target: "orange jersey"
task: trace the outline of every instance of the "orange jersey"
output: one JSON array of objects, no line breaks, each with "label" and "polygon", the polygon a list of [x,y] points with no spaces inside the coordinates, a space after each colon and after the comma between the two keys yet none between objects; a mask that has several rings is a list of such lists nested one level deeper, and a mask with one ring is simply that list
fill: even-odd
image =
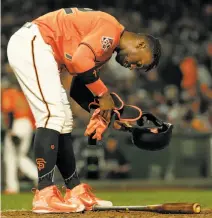
[{"label": "orange jersey", "polygon": [[35,127],[35,121],[32,113],[24,94],[20,91],[16,89],[10,88],[11,89],[6,89],[2,91],[2,100],[1,104],[2,112],[4,113],[8,113],[12,112],[14,117],[14,119],[27,118],[31,121],[33,128]]},{"label": "orange jersey", "polygon": [[[96,66],[100,66],[111,57],[114,50],[119,43],[119,40],[124,28],[114,17],[106,13],[99,11],[95,11],[88,9],[67,8],[65,9],[61,9],[44,15],[32,21],[37,24],[44,40],[48,44],[52,47],[56,61],[60,64],[65,64],[71,74],[84,72]],[[75,55],[80,58],[80,66],[74,65],[73,60]]]}]

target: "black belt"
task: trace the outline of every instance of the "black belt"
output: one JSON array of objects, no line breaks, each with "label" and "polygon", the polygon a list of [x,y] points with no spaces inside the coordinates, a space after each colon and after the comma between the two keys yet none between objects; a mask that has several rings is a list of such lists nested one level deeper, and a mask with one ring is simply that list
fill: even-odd
[{"label": "black belt", "polygon": [[28,22],[26,23],[21,27],[29,28],[34,24],[30,22]]}]

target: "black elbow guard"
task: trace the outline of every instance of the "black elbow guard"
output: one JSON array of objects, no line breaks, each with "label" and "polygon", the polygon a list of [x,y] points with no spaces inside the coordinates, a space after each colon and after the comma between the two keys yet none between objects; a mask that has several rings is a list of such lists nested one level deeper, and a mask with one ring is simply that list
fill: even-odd
[{"label": "black elbow guard", "polygon": [[94,82],[98,80],[99,78],[99,74],[98,70],[95,69],[95,67],[83,73],[81,73],[77,74],[77,77],[85,84],[89,84]]}]

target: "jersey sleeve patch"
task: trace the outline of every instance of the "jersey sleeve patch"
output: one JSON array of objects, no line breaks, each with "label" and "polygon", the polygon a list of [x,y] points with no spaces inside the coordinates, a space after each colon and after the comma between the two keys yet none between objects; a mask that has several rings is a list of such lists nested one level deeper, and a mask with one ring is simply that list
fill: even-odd
[{"label": "jersey sleeve patch", "polygon": [[101,44],[103,51],[106,51],[104,52],[108,51],[109,48],[111,48],[114,40],[113,38],[106,36],[102,36],[101,40]]}]

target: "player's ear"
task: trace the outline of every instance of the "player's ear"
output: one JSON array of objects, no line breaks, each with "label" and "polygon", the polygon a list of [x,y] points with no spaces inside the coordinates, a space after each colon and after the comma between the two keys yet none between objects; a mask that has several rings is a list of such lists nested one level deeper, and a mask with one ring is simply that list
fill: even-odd
[{"label": "player's ear", "polygon": [[144,41],[140,41],[137,45],[136,48],[139,49],[143,49],[147,47],[146,43]]}]

